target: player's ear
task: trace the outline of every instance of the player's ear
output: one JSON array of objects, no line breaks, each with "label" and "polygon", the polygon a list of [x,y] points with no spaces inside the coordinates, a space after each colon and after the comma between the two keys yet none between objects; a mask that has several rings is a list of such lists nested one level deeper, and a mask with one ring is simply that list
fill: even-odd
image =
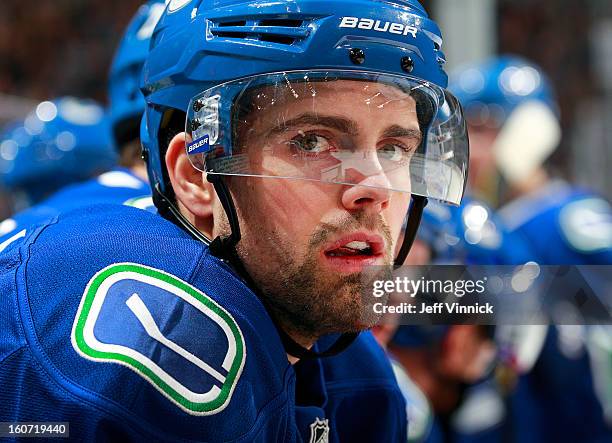
[{"label": "player's ear", "polygon": [[169,144],[165,160],[170,180],[176,197],[181,206],[191,213],[195,220],[191,220],[197,226],[202,223],[204,219],[212,218],[214,192],[213,187],[206,179],[204,174],[193,167],[188,158],[185,148],[185,133],[182,132],[173,137]]}]

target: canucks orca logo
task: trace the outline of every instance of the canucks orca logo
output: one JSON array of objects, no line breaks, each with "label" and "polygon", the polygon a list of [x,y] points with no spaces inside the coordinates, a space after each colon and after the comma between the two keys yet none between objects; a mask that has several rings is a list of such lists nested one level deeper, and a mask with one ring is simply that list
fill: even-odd
[{"label": "canucks orca logo", "polygon": [[222,411],[228,404],[243,369],[246,357],[245,341],[238,324],[226,310],[201,291],[165,272],[137,264],[125,263],[111,265],[96,274],[90,281],[83,295],[73,326],[71,339],[74,349],[85,358],[100,362],[113,362],[126,366],[145,379],[180,408],[192,415],[210,415]]}]

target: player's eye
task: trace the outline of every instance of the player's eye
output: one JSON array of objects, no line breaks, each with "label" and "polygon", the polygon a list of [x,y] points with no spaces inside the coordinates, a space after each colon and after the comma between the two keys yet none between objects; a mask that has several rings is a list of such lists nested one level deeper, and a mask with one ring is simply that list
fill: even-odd
[{"label": "player's eye", "polygon": [[331,150],[332,146],[328,138],[316,133],[305,133],[300,131],[300,133],[289,142],[291,148],[299,153],[311,155],[314,154],[320,154]]},{"label": "player's eye", "polygon": [[385,143],[378,148],[378,154],[381,159],[398,163],[409,160],[414,152],[415,148],[406,145],[402,143],[396,142],[388,142],[390,143]]}]

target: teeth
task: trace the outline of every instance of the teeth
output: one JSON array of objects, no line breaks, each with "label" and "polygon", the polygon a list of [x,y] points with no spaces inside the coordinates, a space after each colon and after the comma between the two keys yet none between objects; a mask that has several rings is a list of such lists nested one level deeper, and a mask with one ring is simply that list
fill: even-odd
[{"label": "teeth", "polygon": [[369,248],[369,247],[368,243],[359,241],[353,241],[349,243],[348,243],[343,247],[345,247],[358,250],[364,250]]}]

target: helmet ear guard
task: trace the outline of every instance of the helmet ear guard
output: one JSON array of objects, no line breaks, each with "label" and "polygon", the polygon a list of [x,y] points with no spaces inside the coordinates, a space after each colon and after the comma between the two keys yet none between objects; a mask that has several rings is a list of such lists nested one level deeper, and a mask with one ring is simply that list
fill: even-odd
[{"label": "helmet ear guard", "polygon": [[[176,219],[175,213],[181,213],[176,206],[176,197],[172,188],[168,172],[165,161],[166,152],[170,142],[175,136],[184,130],[185,113],[179,109],[167,108],[161,114],[161,120],[157,134],[155,136],[158,149],[156,149],[156,158],[160,163],[159,168],[153,173],[162,175],[152,185],[153,201],[159,212],[163,217],[183,224],[180,220]],[[147,138],[143,138],[143,157],[147,164],[149,171],[149,177],[153,177],[152,169],[150,148],[146,142]],[[148,132],[145,124],[141,132]],[[142,123],[147,123],[144,119]]]},{"label": "helmet ear guard", "polygon": [[22,207],[37,203],[63,187],[73,183],[89,179],[112,168],[116,164],[117,156],[114,148],[107,114],[102,106],[93,100],[64,96],[40,103],[29,112],[25,119],[13,122],[3,130],[0,139],[13,149],[15,154],[0,158],[0,181],[6,189],[16,193],[23,198]]}]

